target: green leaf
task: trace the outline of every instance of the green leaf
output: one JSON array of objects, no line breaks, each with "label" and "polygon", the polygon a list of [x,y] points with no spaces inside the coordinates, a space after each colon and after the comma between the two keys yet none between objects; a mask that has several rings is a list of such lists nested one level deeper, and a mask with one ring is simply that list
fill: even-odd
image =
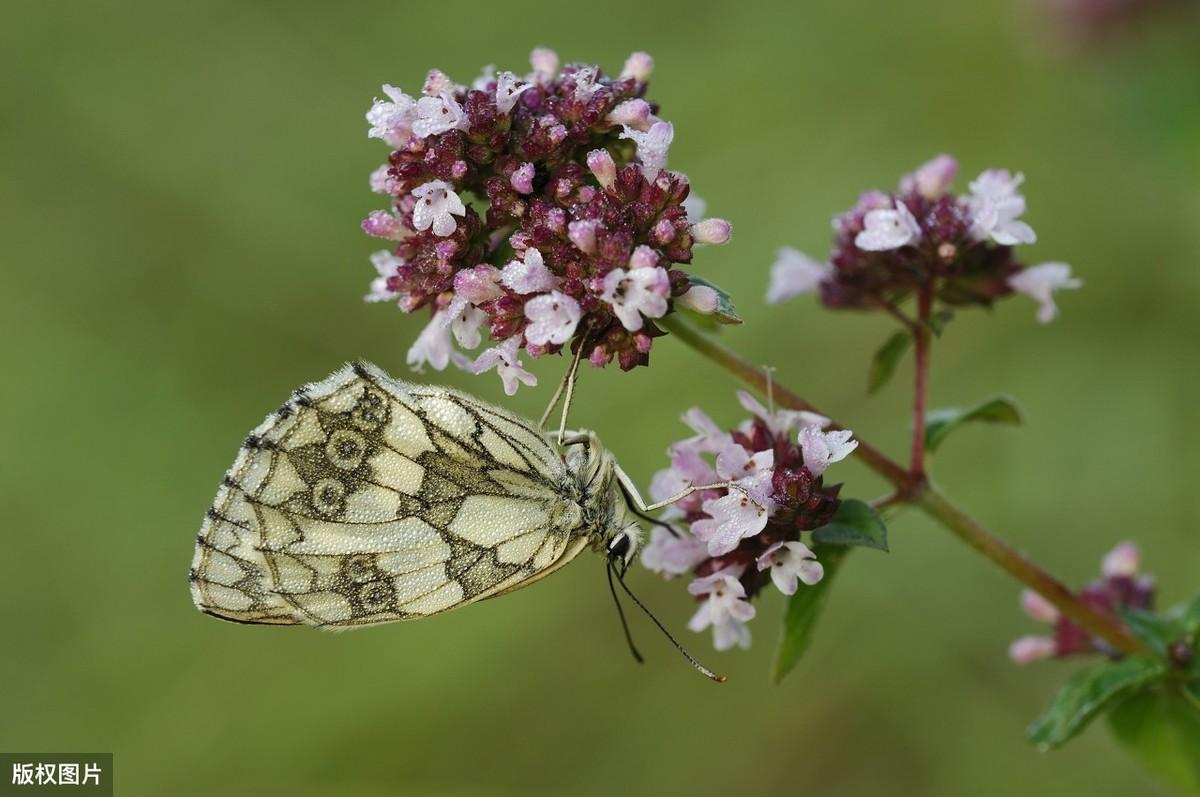
[{"label": "green leaf", "polygon": [[1075,673],[1060,690],[1047,710],[1029,726],[1026,732],[1028,738],[1043,750],[1060,746],[1083,730],[1092,720],[1116,701],[1137,691],[1148,684],[1163,677],[1167,670],[1165,663],[1153,656],[1139,655],[1112,662],[1104,662]]},{"label": "green leaf", "polygon": [[872,359],[869,370],[867,392],[872,395],[877,392],[889,382],[901,360],[912,344],[912,336],[906,331],[899,331],[889,337],[877,351]]},{"label": "green leaf", "polygon": [[970,408],[948,408],[932,410],[926,416],[925,446],[927,450],[932,452],[940,445],[953,429],[967,422],[985,422],[1012,425],[1020,425],[1022,421],[1020,410],[1011,398],[1004,396],[998,396]]},{"label": "green leaf", "polygon": [[856,499],[847,499],[842,502],[830,523],[813,531],[812,535],[814,542],[829,545],[870,547],[884,551],[888,550],[886,525],[878,512],[867,503]]},{"label": "green leaf", "polygon": [[836,574],[851,549],[843,547],[814,544],[813,550],[824,569],[823,579],[813,586],[800,585],[796,593],[790,597],[784,619],[781,638],[776,653],[772,676],[773,683],[778,684],[792,671],[811,643],[814,627],[827,599],[827,595]]},{"label": "green leaf", "polygon": [[1166,616],[1177,621],[1188,639],[1195,642],[1200,640],[1200,593],[1189,600],[1174,606],[1166,612]]},{"label": "green leaf", "polygon": [[1182,696],[1198,711],[1200,711],[1200,678],[1182,685],[1180,689]]},{"label": "green leaf", "polygon": [[1186,634],[1183,624],[1179,620],[1166,616],[1159,616],[1145,610],[1122,607],[1118,607],[1118,613],[1132,634],[1140,641],[1161,657],[1166,658],[1170,657],[1170,649],[1173,644],[1184,639]]},{"label": "green leaf", "polygon": [[1133,695],[1113,708],[1108,717],[1110,728],[1120,744],[1146,767],[1177,789],[1186,794],[1200,795],[1200,711],[1174,689],[1164,686]]},{"label": "green leaf", "polygon": [[718,301],[716,309],[710,313],[701,313],[679,304],[678,306],[688,311],[691,316],[710,322],[714,321],[719,324],[741,324],[742,320],[737,314],[730,294],[704,278],[689,274],[689,286],[694,287],[708,287],[717,293]]},{"label": "green leaf", "polygon": [[931,315],[931,317],[924,322],[936,337],[940,337],[943,333],[946,326],[954,317],[954,312],[947,309],[943,309]]}]

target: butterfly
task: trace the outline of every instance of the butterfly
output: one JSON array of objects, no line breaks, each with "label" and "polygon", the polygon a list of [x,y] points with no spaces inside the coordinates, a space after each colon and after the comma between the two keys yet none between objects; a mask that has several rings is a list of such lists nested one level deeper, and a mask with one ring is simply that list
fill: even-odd
[{"label": "butterfly", "polygon": [[[642,539],[638,518],[656,522],[646,514],[712,484],[692,487],[664,502],[648,505],[593,432],[547,433],[539,425],[457,390],[399,382],[371,364],[355,363],[300,389],[246,438],[202,523],[189,575],[192,599],[201,611],[230,622],[343,629],[427,617],[519,589],[546,577],[590,548],[606,557],[610,587],[614,573],[630,597],[645,611],[622,578]],[[722,680],[675,644],[696,667],[715,680]]]}]

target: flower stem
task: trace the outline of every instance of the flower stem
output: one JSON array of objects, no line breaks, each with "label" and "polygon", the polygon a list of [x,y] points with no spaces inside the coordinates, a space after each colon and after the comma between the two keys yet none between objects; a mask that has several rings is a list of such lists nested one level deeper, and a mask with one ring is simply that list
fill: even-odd
[{"label": "flower stem", "polygon": [[[889,504],[900,501],[914,504],[952,533],[1016,579],[1038,593],[1078,625],[1127,654],[1142,652],[1142,647],[1115,618],[1097,612],[1077,598],[1065,585],[1014,549],[965,512],[957,507],[923,476],[916,478],[914,474],[860,438],[853,454],[897,489],[896,501],[888,499]],[[766,373],[676,314],[656,321],[659,326],[761,393],[767,390]],[[795,393],[773,380],[774,402],[789,409],[821,412]]]},{"label": "flower stem", "polygon": [[930,343],[930,329],[928,323],[931,316],[933,300],[933,287],[931,283],[921,287],[918,296],[918,322],[912,329],[915,346],[915,369],[913,415],[913,437],[911,449],[910,472],[913,478],[919,482],[925,481],[925,441]]}]

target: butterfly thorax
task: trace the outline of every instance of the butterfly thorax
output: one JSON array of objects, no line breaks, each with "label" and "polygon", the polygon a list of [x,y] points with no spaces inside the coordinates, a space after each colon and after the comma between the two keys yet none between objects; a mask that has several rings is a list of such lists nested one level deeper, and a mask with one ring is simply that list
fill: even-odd
[{"label": "butterfly thorax", "polygon": [[583,531],[589,538],[592,549],[605,554],[612,540],[623,532],[629,535],[637,523],[628,515],[627,504],[616,476],[616,463],[613,455],[604,448],[594,433],[582,430],[575,437],[587,439],[567,447],[565,453],[566,463],[573,482],[574,499],[582,510]]}]

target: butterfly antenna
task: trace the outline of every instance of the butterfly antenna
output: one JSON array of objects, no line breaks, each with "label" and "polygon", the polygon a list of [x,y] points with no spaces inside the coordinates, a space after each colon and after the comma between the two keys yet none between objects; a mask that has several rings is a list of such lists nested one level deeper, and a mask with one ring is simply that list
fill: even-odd
[{"label": "butterfly antenna", "polygon": [[613,600],[617,610],[625,637],[630,650],[634,658],[639,664],[644,663],[644,659],[637,648],[632,638],[628,623],[613,582],[613,564],[611,558],[608,563],[607,572],[608,583]]},{"label": "butterfly antenna", "polygon": [[626,584],[623,578],[618,577],[618,581],[625,592],[634,603],[646,614],[675,647],[692,665],[695,669],[708,678],[718,683],[725,683],[727,680],[726,676],[718,675],[703,665],[684,648],[658,619],[637,597]]},{"label": "butterfly antenna", "polygon": [[773,374],[776,369],[772,366],[763,366],[766,382],[766,390],[767,406],[768,412],[773,414],[775,410],[773,398]]}]

